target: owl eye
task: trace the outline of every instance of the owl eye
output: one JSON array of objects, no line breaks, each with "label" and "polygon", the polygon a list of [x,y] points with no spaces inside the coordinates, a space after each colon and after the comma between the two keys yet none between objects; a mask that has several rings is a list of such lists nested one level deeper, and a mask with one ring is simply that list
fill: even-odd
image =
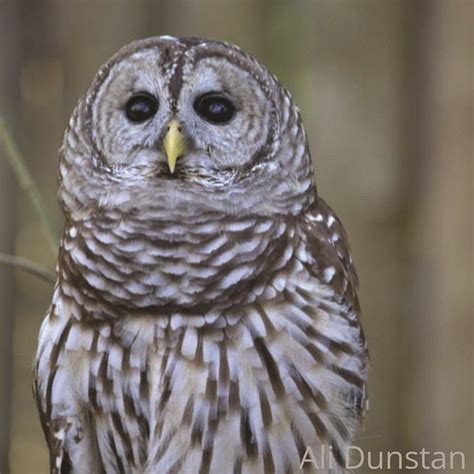
[{"label": "owl eye", "polygon": [[235,106],[225,97],[213,94],[211,95],[206,94],[196,99],[194,103],[194,109],[198,115],[213,124],[226,124],[233,118],[236,111]]},{"label": "owl eye", "polygon": [[140,92],[130,98],[126,104],[125,108],[126,116],[131,122],[140,123],[150,119],[155,115],[158,109],[159,104],[157,98],[145,92]]}]

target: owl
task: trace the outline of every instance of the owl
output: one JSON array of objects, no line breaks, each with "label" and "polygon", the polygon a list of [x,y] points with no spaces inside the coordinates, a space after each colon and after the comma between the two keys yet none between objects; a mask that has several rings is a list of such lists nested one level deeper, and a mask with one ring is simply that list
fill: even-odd
[{"label": "owl", "polygon": [[34,376],[34,390],[49,451],[51,473],[233,473],[346,472],[347,449],[361,425],[366,406],[367,350],[360,322],[356,275],[342,223],[317,193],[309,149],[300,114],[289,93],[263,65],[237,47],[223,42],[164,36],[137,41],[121,49],[100,70],[72,114],[59,155],[59,197],[65,220],[57,266],[57,281],[49,310],[41,326]]}]

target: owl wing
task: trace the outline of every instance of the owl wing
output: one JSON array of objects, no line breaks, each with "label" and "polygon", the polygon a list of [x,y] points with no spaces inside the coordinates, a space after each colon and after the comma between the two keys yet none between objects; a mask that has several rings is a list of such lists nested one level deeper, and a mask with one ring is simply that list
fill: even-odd
[{"label": "owl wing", "polygon": [[40,333],[33,378],[33,392],[38,408],[41,423],[50,454],[50,474],[57,474],[102,473],[101,465],[98,459],[92,434],[90,414],[79,399],[74,380],[79,377],[79,373],[69,361],[66,348],[66,341],[71,329],[69,318],[61,318],[57,313],[57,309],[54,304],[43,321]]},{"label": "owl wing", "polygon": [[358,277],[350,253],[348,238],[342,223],[330,207],[326,204],[322,198],[318,197],[316,201],[307,211],[304,215],[307,244],[307,250],[312,254],[314,263],[313,270],[327,283],[333,288],[336,294],[340,296],[359,317],[360,309],[357,295]]},{"label": "owl wing", "polygon": [[73,472],[70,459],[66,445],[66,439],[62,438],[61,434],[67,432],[67,420],[64,418],[60,419],[56,418],[53,426],[49,420],[47,410],[45,409],[39,394],[39,377],[35,368],[34,375],[33,393],[37,403],[40,420],[45,438],[47,442],[50,458],[50,474],[69,474]]},{"label": "owl wing", "polygon": [[44,436],[48,443],[49,448],[48,423],[47,412],[42,401],[40,397],[40,390],[39,385],[40,383],[38,371],[38,365],[36,364],[33,370],[33,387],[32,385],[33,392],[33,396],[36,402],[37,407],[40,419],[40,423],[43,431]]},{"label": "owl wing", "polygon": [[66,445],[67,441],[67,436],[68,420],[64,417],[53,415],[53,385],[56,374],[58,370],[57,361],[59,346],[53,343],[45,337],[45,333],[50,333],[55,324],[50,323],[52,309],[50,309],[43,322],[33,376],[33,394],[37,404],[40,420],[49,451],[50,457],[50,470],[51,474],[67,474],[72,472],[70,459]]},{"label": "owl wing", "polygon": [[[321,198],[317,197],[315,202],[308,208],[303,217],[303,235],[306,242],[306,251],[309,257],[307,269],[320,281],[331,287],[334,292],[334,299],[344,310],[344,316],[357,334],[359,350],[357,356],[361,362],[363,368],[356,373],[342,366],[338,369],[341,375],[353,385],[350,396],[349,407],[361,422],[368,408],[367,377],[368,353],[363,330],[359,320],[360,316],[360,307],[357,294],[358,278],[352,259],[347,235],[341,222],[330,207]],[[340,348],[336,346],[333,350],[349,351],[349,348]]]}]

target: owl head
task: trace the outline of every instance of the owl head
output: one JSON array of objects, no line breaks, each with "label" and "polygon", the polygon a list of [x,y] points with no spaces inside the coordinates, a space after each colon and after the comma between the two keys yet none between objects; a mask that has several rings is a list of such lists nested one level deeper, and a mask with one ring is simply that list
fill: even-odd
[{"label": "owl head", "polygon": [[137,41],[123,48],[101,67],[84,97],[78,104],[71,118],[60,153],[60,199],[66,213],[76,218],[106,209],[125,211],[139,209],[166,215],[202,212],[274,214],[298,214],[314,197],[313,175],[306,137],[299,113],[290,95],[264,66],[237,47],[226,43],[194,38],[176,38],[163,36]]}]

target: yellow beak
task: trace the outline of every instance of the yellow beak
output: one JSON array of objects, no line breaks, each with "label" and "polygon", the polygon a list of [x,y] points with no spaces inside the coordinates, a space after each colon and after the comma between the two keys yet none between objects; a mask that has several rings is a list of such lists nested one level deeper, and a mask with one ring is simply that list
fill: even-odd
[{"label": "yellow beak", "polygon": [[167,156],[168,164],[171,173],[174,173],[175,168],[177,159],[185,153],[186,149],[185,137],[182,132],[182,128],[177,120],[172,120],[168,125],[166,134],[163,142],[165,151]]}]

